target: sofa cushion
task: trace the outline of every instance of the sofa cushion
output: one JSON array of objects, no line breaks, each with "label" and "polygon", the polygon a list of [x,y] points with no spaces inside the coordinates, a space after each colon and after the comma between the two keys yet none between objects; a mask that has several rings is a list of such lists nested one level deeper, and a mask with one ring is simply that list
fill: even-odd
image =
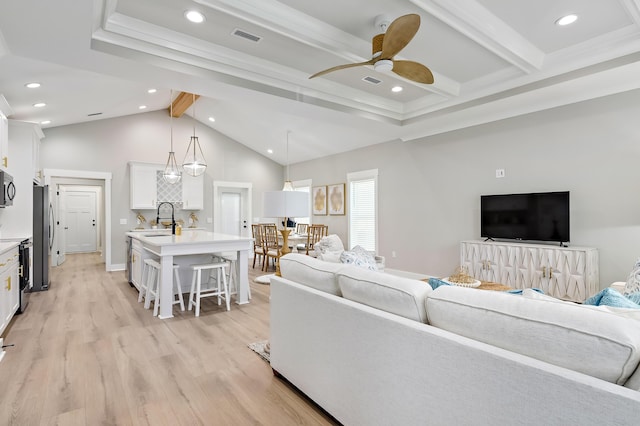
[{"label": "sofa cushion", "polygon": [[640,360],[640,329],[637,322],[570,302],[553,302],[537,296],[533,298],[516,296],[504,293],[448,286],[442,286],[430,293],[426,303],[429,323],[434,326],[464,336],[553,364],[590,375],[617,384],[624,384],[635,370]]},{"label": "sofa cushion", "polygon": [[421,322],[426,322],[425,302],[427,294],[433,291],[427,283],[417,280],[365,269],[352,265],[347,265],[337,273],[338,281],[343,297],[378,309]]},{"label": "sofa cushion", "polygon": [[332,294],[340,296],[341,292],[337,282],[336,272],[345,266],[339,263],[326,262],[306,255],[295,253],[290,253],[279,258],[281,276],[292,281]]}]

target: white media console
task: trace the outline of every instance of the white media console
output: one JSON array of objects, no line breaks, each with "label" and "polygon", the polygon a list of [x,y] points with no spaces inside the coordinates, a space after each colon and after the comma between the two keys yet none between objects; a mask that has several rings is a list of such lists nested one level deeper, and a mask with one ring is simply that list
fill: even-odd
[{"label": "white media console", "polygon": [[596,248],[574,247],[566,247],[520,243],[488,241],[462,241],[460,248],[460,265],[468,268],[470,275],[479,280],[496,282],[507,285],[515,289],[539,288],[549,295],[557,298],[579,302],[583,301],[600,290],[599,285],[598,252]]}]

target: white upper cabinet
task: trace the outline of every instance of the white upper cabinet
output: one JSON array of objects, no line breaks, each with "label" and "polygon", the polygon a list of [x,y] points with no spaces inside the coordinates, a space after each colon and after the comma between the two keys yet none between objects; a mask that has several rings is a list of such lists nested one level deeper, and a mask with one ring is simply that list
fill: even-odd
[{"label": "white upper cabinet", "polygon": [[181,203],[182,210],[202,210],[204,207],[204,175],[194,177],[183,173],[180,183],[176,184],[169,184],[163,181],[161,175],[164,166],[159,164],[150,164],[130,162],[130,209],[155,210],[158,202],[164,202]]},{"label": "white upper cabinet", "polygon": [[8,168],[8,119],[0,109],[0,169],[5,170]]},{"label": "white upper cabinet", "polygon": [[130,163],[130,209],[146,209],[155,210],[157,206],[157,179],[156,174],[158,170],[158,165],[139,163]]},{"label": "white upper cabinet", "polygon": [[182,199],[183,203],[182,208],[184,210],[202,210],[204,207],[204,174],[194,177],[183,172],[182,177]]}]

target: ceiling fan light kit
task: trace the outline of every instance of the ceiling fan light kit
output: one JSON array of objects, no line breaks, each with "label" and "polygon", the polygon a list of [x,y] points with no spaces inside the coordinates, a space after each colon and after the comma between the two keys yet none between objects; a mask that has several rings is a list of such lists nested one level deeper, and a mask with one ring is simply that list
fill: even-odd
[{"label": "ceiling fan light kit", "polygon": [[406,79],[425,84],[432,84],[434,80],[432,72],[425,66],[417,62],[405,60],[401,61],[393,59],[414,37],[420,26],[420,17],[416,14],[409,14],[399,17],[388,25],[388,19],[383,16],[377,16],[375,24],[384,32],[373,37],[372,42],[372,59],[364,62],[336,66],[319,72],[309,77],[311,79],[337,70],[372,64],[375,70],[381,72],[391,71]]}]

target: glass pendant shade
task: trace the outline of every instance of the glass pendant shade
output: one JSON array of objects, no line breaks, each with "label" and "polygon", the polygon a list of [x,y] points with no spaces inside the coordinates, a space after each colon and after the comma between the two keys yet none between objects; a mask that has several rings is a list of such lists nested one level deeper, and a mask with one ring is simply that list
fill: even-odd
[{"label": "glass pendant shade", "polygon": [[170,184],[174,184],[178,183],[181,179],[181,173],[178,167],[177,163],[173,149],[173,129],[172,125],[173,113],[172,109],[173,105],[173,100],[172,89],[170,92],[170,144],[171,146],[168,159],[165,167],[162,176],[165,181]]},{"label": "glass pendant shade", "polygon": [[282,189],[282,191],[293,191],[294,189],[290,180],[286,180]]},{"label": "glass pendant shade", "polygon": [[204,173],[207,167],[197,136],[191,136],[191,139],[182,166],[185,172],[192,176],[198,176]]},{"label": "glass pendant shade", "polygon": [[205,172],[207,165],[197,136],[195,130],[196,119],[195,108],[195,100],[196,102],[195,94],[192,94],[193,118],[194,127],[193,130],[193,135],[190,140],[189,144],[182,166],[183,170],[191,176],[199,176]]},{"label": "glass pendant shade", "polygon": [[171,151],[168,158],[167,163],[163,172],[163,178],[166,182],[170,184],[174,184],[178,183],[181,179],[181,173],[178,167],[175,157],[175,152]]}]

